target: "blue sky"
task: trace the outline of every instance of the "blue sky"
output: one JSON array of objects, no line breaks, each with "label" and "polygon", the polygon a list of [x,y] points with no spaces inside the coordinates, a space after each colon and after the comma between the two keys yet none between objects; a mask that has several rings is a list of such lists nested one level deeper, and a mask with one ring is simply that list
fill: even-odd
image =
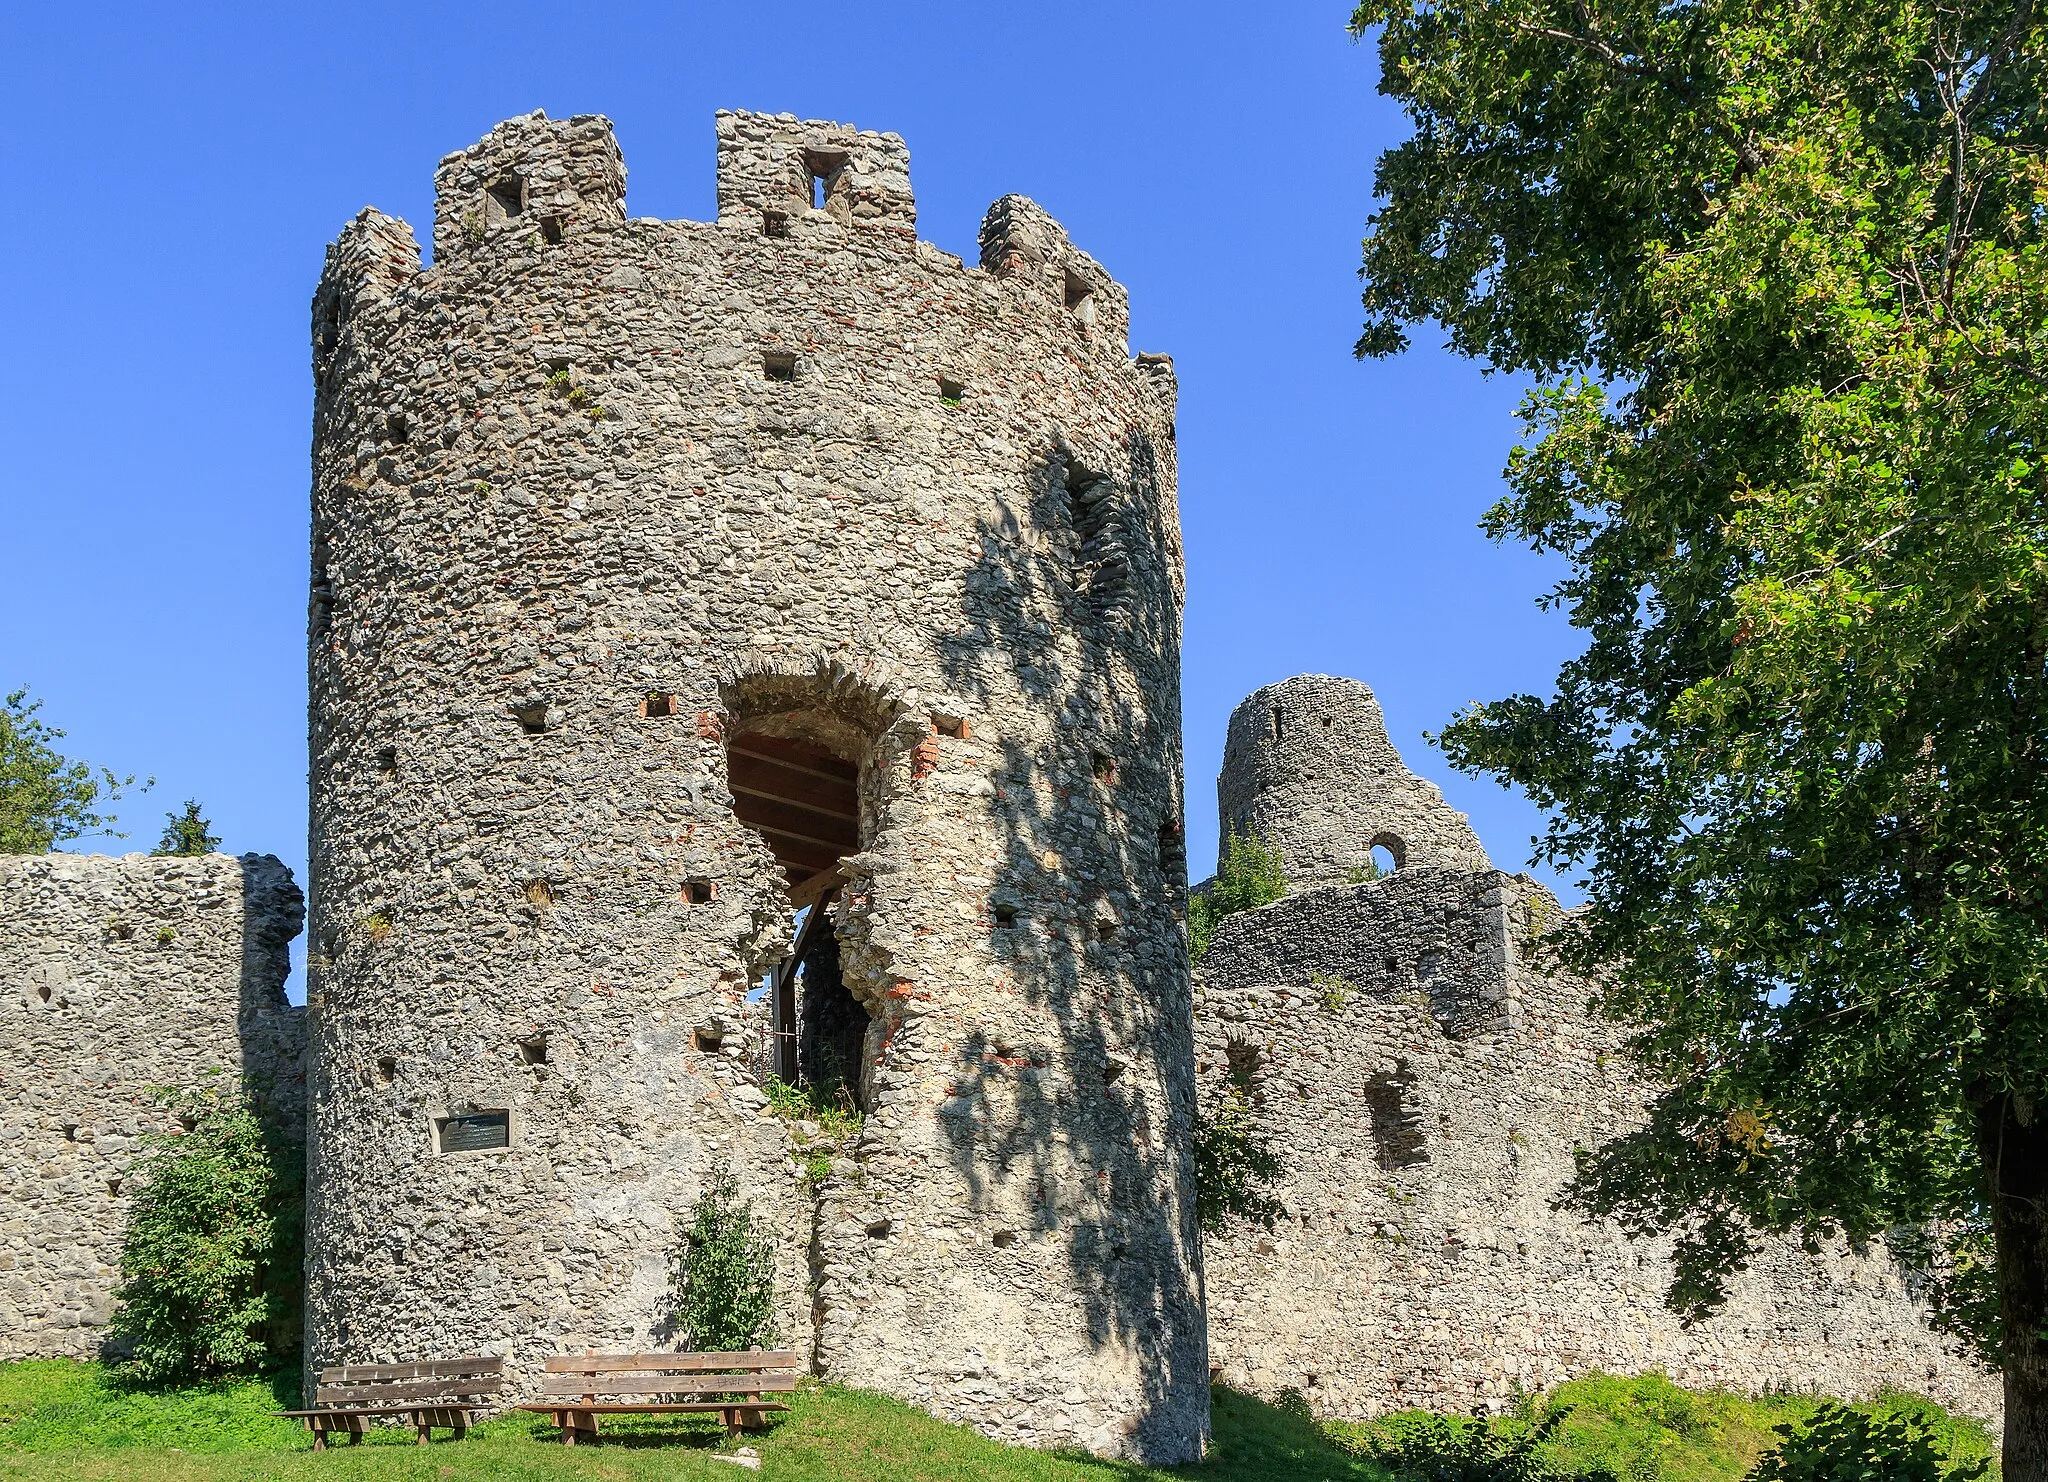
[{"label": "blue sky", "polygon": [[159,781],[121,811],[133,838],[72,848],[146,849],[180,799],[202,798],[227,849],[272,851],[305,874],[304,630],[309,406],[308,304],[326,242],[365,203],[402,215],[427,235],[434,162],[521,111],[602,112],[614,119],[628,163],[630,214],[708,220],[713,214],[713,110],[783,110],[900,132],[910,143],[922,234],[971,260],[982,210],[1006,191],[1035,197],[1131,290],[1134,349],[1172,353],[1182,389],[1178,444],[1189,578],[1185,662],[1190,857],[1199,872],[1215,851],[1214,777],[1229,709],[1254,687],[1300,671],[1351,675],[1374,686],[1403,755],[1469,814],[1499,865],[1521,868],[1541,819],[1518,794],[1452,773],[1422,738],[1467,701],[1546,685],[1576,635],[1531,603],[1555,572],[1525,552],[1491,547],[1476,528],[1515,437],[1518,385],[1441,352],[1430,329],[1396,362],[1356,363],[1358,257],[1376,155],[1407,133],[1400,112],[1376,94],[1376,54],[1347,40],[1344,7],[1326,4],[590,5],[555,3],[25,7],[12,13],[1,69],[11,121],[2,147],[12,201],[0,233],[0,539],[0,687],[31,686],[72,753]]}]

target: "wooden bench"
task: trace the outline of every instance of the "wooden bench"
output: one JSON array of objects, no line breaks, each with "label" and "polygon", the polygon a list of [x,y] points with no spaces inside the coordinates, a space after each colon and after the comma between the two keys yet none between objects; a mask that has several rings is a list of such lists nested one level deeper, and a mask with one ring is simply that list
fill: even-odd
[{"label": "wooden bench", "polygon": [[599,1415],[645,1413],[719,1413],[729,1432],[761,1428],[770,1412],[788,1410],[787,1405],[764,1396],[794,1392],[799,1355],[794,1351],[753,1351],[741,1352],[560,1355],[546,1360],[543,1398],[519,1407],[551,1415],[566,1445],[574,1445],[580,1435],[596,1440]]},{"label": "wooden bench", "polygon": [[357,1445],[369,1421],[408,1417],[417,1431],[417,1444],[427,1444],[432,1427],[453,1428],[456,1440],[463,1437],[486,1402],[500,1393],[504,1384],[503,1356],[476,1357],[388,1364],[345,1365],[321,1370],[312,1408],[277,1413],[302,1420],[314,1435],[314,1451],[324,1451],[329,1433],[344,1433]]}]

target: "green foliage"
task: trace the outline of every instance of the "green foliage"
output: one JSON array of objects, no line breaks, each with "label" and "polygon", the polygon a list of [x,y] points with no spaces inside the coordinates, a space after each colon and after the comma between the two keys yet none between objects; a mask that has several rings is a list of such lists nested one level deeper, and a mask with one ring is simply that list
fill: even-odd
[{"label": "green foliage", "polygon": [[755,1231],[751,1202],[740,1199],[737,1182],[729,1166],[717,1164],[694,1205],[673,1280],[674,1322],[683,1342],[693,1351],[735,1351],[772,1346],[776,1336],[773,1248],[768,1237]]},{"label": "green foliage", "polygon": [[1316,990],[1319,1005],[1325,1013],[1334,1014],[1342,1010],[1350,998],[1357,990],[1349,981],[1340,975],[1311,971],[1310,986]]},{"label": "green foliage", "polygon": [[[1830,1402],[1814,1396],[1781,1394],[1755,1396],[1682,1388],[1660,1374],[1625,1376],[1594,1374],[1569,1382],[1543,1397],[1524,1400],[1511,1415],[1492,1421],[1492,1441],[1470,1433],[1468,1421],[1445,1421],[1408,1410],[1370,1422],[1328,1422],[1326,1428],[1341,1442],[1393,1466],[1390,1450],[1406,1447],[1418,1462],[1431,1454],[1415,1437],[1464,1428],[1468,1432],[1448,1448],[1453,1459],[1467,1451],[1510,1442],[1515,1436],[1556,1416],[1533,1458],[1557,1477],[1620,1478],[1630,1482],[1738,1482],[1783,1440],[1783,1429],[1805,1425]],[[1932,1402],[1914,1396],[1890,1395],[1853,1408],[1876,1417],[1904,1417],[1930,1434],[1937,1451],[1951,1466],[1990,1458],[1990,1436],[1981,1422],[1948,1414]]]},{"label": "green foliage", "polygon": [[1270,1191],[1285,1166],[1257,1124],[1251,1108],[1250,1088],[1233,1081],[1222,1093],[1213,1112],[1198,1108],[1191,1146],[1197,1192],[1197,1218],[1202,1231],[1217,1234],[1239,1220],[1271,1229],[1284,1207]]},{"label": "green foliage", "polygon": [[134,785],[135,777],[117,778],[111,771],[64,758],[50,744],[66,734],[36,718],[42,702],[27,700],[27,689],[18,689],[0,700],[0,854],[40,854],[72,838],[107,832],[115,819],[101,808],[120,799],[122,789]]},{"label": "green foliage", "polygon": [[184,1387],[139,1387],[107,1366],[72,1360],[39,1360],[0,1365],[0,1453],[38,1454],[169,1449],[203,1455],[303,1449],[303,1428],[272,1413],[300,1403],[299,1371],[291,1368],[260,1378],[227,1379]]},{"label": "green foliage", "polygon": [[1750,1482],[1973,1482],[1984,1475],[1988,1462],[1952,1462],[1939,1445],[1935,1431],[1904,1414],[1870,1414],[1826,1403],[1806,1426],[1780,1426],[1783,1443],[1749,1474]]},{"label": "green foliage", "polygon": [[[1583,930],[1559,935],[1558,952],[1580,971],[1603,970],[1604,1007],[1635,1027],[1638,1063],[1665,1090],[1644,1126],[1585,1159],[1573,1192],[1585,1212],[1680,1236],[1671,1305],[1695,1319],[1714,1307],[1764,1231],[1869,1243],[1898,1226],[2012,1230],[2000,1248],[2043,1261],[2048,1211],[2007,1178],[2048,1158],[2031,1106],[2048,1066],[2048,384],[2048,117],[2041,100],[2046,11],[2001,0],[1885,7],[1835,0],[1667,5],[1658,0],[1365,0],[1353,26],[1378,30],[1383,86],[1415,120],[1415,135],[1379,160],[1380,208],[1365,249],[1365,355],[1400,349],[1407,325],[1434,320],[1460,352],[1539,379],[1489,532],[1557,558],[1565,574],[1548,598],[1587,638],[1548,689],[1472,708],[1440,737],[1456,766],[1518,784],[1551,815],[1541,856],[1588,881]],[[2023,1340],[2035,1373],[2048,1358],[2048,1310],[1988,1314],[1963,1291],[1946,1311],[1989,1353]],[[1982,1245],[1952,1251],[1947,1268],[1982,1274]],[[2007,1294],[2048,1292],[2048,1272],[2007,1279]],[[2015,1414],[2010,1436],[2039,1438],[2048,1425]]]},{"label": "green foliage", "polygon": [[219,848],[221,840],[210,833],[210,822],[201,816],[198,800],[187,800],[182,814],[175,813],[167,814],[167,823],[162,836],[151,854],[161,857],[206,855]]},{"label": "green foliage", "polygon": [[[179,1389],[134,1390],[100,1366],[64,1361],[0,1363],[0,1476],[30,1482],[251,1482],[257,1478],[329,1482],[337,1470],[365,1479],[438,1478],[445,1482],[714,1478],[734,1470],[710,1457],[724,1433],[716,1417],[644,1417],[605,1422],[616,1444],[564,1449],[543,1417],[515,1413],[483,1423],[463,1442],[416,1448],[410,1427],[380,1428],[342,1455],[311,1455],[305,1431],[268,1413],[297,1400],[297,1374]],[[1413,1424],[1412,1412],[1367,1423],[1318,1422],[1297,1395],[1269,1404],[1220,1384],[1212,1388],[1213,1447],[1201,1464],[1169,1471],[997,1443],[889,1397],[806,1382],[789,1398],[793,1411],[766,1433],[745,1438],[762,1453],[763,1474],[798,1482],[947,1482],[966,1477],[1008,1482],[1390,1482],[1389,1469],[1373,1457],[1374,1436]],[[1596,1477],[1607,1471],[1635,1482],[1736,1482],[1776,1440],[1769,1425],[1813,1416],[1825,1402],[1793,1396],[1757,1398],[1681,1390],[1662,1379],[1594,1376],[1566,1385],[1549,1402],[1571,1410],[1541,1452],[1562,1477]],[[1985,1455],[1982,1427],[1959,1426],[1928,1402],[1896,1398],[1865,1409],[1913,1414],[1945,1437],[1936,1445],[1956,1457]],[[1541,1417],[1531,1405],[1498,1430]],[[1943,1425],[1970,1436],[1967,1449],[1953,1444]]]},{"label": "green foliage", "polygon": [[[545,1417],[516,1412],[486,1421],[459,1443],[442,1438],[420,1449],[409,1426],[373,1427],[361,1445],[315,1456],[303,1428],[267,1413],[296,1402],[296,1376],[165,1392],[120,1389],[95,1365],[35,1362],[0,1365],[0,1477],[37,1482],[331,1482],[339,1474],[369,1482],[585,1482],[728,1482],[738,1469],[716,1457],[727,1441],[717,1416],[607,1417],[604,1445],[563,1448]],[[1248,1482],[1387,1482],[1381,1468],[1334,1442],[1308,1417],[1218,1385],[1213,1396],[1214,1446],[1202,1464],[1170,1471],[993,1441],[894,1398],[805,1381],[787,1399],[793,1408],[767,1431],[741,1438],[762,1456],[762,1475],[794,1482]]]},{"label": "green foliage", "polygon": [[845,1142],[858,1135],[863,1126],[863,1118],[845,1085],[835,1082],[824,1085],[795,1086],[771,1076],[763,1087],[773,1113],[786,1122],[810,1121],[817,1124],[822,1135],[839,1142]]},{"label": "green foliage", "polygon": [[296,1345],[304,1171],[299,1153],[267,1129],[255,1106],[238,1088],[211,1086],[160,1095],[186,1130],[176,1135],[151,1134],[133,1181],[110,1339],[131,1354],[122,1371],[134,1381],[158,1384],[252,1372]]},{"label": "green foliage", "polygon": [[1533,1415],[1490,1417],[1480,1410],[1468,1418],[1409,1411],[1368,1432],[1366,1452],[1404,1482],[1543,1482],[1574,1477],[1606,1478],[1604,1471],[1567,1469],[1551,1457],[1549,1442],[1571,1412],[1568,1406],[1549,1406]]},{"label": "green foliage", "polygon": [[1259,837],[1230,830],[1226,836],[1223,858],[1217,874],[1205,891],[1189,895],[1188,916],[1191,964],[1199,962],[1207,950],[1218,924],[1230,914],[1257,908],[1284,898],[1288,888],[1280,855]]}]

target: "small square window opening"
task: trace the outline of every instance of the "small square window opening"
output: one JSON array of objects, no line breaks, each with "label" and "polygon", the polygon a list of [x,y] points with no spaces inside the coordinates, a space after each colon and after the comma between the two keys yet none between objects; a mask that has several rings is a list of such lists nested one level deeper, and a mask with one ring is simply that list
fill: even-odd
[{"label": "small square window opening", "polygon": [[525,183],[516,175],[509,175],[487,188],[487,220],[494,223],[519,216],[525,209]]},{"label": "small square window opening", "polygon": [[765,380],[782,383],[793,383],[797,376],[797,358],[794,353],[782,351],[768,351],[763,353],[762,364]]}]

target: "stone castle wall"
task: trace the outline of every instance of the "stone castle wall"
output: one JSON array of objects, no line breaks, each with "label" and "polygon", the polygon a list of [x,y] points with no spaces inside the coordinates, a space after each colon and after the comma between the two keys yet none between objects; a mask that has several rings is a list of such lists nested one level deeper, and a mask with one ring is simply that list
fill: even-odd
[{"label": "stone castle wall", "polygon": [[[1125,292],[1033,202],[1008,196],[989,210],[975,266],[918,241],[903,141],[786,116],[719,114],[716,223],[628,219],[622,160],[605,119],[529,116],[441,163],[430,269],[404,223],[366,211],[334,243],[314,307],[316,403],[311,663],[314,898],[307,1365],[502,1350],[523,1387],[550,1352],[672,1341],[669,1270],[693,1198],[724,1161],[777,1233],[783,1333],[824,1376],[895,1393],[1001,1437],[1173,1461],[1198,1454],[1207,1428],[1207,1358],[1188,1154],[1194,1076],[1181,907],[1178,535],[1170,362],[1128,353]],[[870,1017],[860,1073],[867,1128],[830,1179],[807,1186],[754,1081],[750,994],[789,943],[791,896],[760,835],[739,820],[727,745],[745,735],[816,746],[857,773],[859,836],[830,909],[846,986]],[[449,1117],[503,1114],[507,1147],[440,1152]]]},{"label": "stone castle wall", "polygon": [[1320,1413],[1359,1418],[1411,1405],[1452,1412],[1539,1390],[1582,1373],[1663,1371],[1680,1383],[1754,1391],[1777,1388],[1862,1398],[1888,1386],[1926,1394],[1981,1417],[2000,1414],[1999,1383],[1930,1331],[1887,1254],[1832,1249],[1811,1257],[1786,1240],[1769,1242],[1718,1315],[1688,1331],[1662,1304],[1671,1273],[1669,1243],[1630,1240],[1616,1226],[1552,1208],[1574,1169],[1573,1154],[1640,1124],[1649,1095],[1627,1070],[1619,1027],[1588,1013],[1589,985],[1553,969],[1542,936],[1563,917],[1554,898],[1525,875],[1412,865],[1374,882],[1312,890],[1224,920],[1195,975],[1198,1075],[1207,1106],[1244,1087],[1255,1122],[1284,1161],[1283,1217],[1271,1231],[1241,1227],[1206,1242],[1211,1349],[1225,1379],[1268,1395],[1299,1388]]},{"label": "stone castle wall", "polygon": [[1303,674],[1261,689],[1240,703],[1230,718],[1218,788],[1221,850],[1232,833],[1260,838],[1281,855],[1291,891],[1354,882],[1368,869],[1376,845],[1386,850],[1397,868],[1426,865],[1468,870],[1489,868],[1487,854],[1465,815],[1450,808],[1434,784],[1409,772],[1391,742],[1378,704],[1369,687],[1352,679]]},{"label": "stone castle wall", "polygon": [[287,869],[272,856],[115,857],[53,854],[0,857],[0,1104],[0,1324],[0,1358],[96,1355],[109,1317],[128,1205],[124,1185],[146,1132],[164,1130],[165,1110],[152,1091],[203,1083],[213,1071],[239,1072],[293,1137],[303,1128],[302,1013],[284,1002],[289,943],[300,931],[304,902]]}]

